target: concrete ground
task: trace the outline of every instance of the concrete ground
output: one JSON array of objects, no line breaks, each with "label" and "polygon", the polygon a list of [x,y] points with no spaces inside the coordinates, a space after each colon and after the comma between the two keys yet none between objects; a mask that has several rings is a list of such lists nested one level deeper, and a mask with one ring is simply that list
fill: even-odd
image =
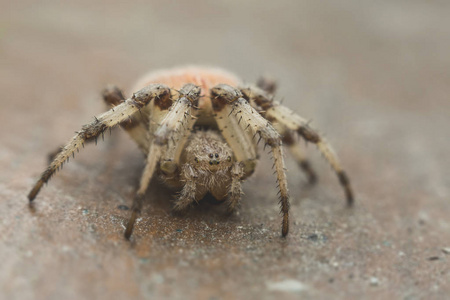
[{"label": "concrete ground", "polygon": [[[446,1],[195,1],[112,2],[72,1],[1,1],[0,18],[0,220],[0,299],[299,299],[444,299],[450,296],[450,54],[450,3]],[[174,193],[154,180],[147,194],[145,207],[131,243],[121,238],[128,211],[143,165],[143,156],[126,134],[117,129],[96,147],[90,145],[53,178],[37,198],[35,210],[29,210],[26,195],[46,165],[47,154],[66,141],[83,125],[105,109],[99,93],[107,83],[115,83],[127,90],[139,76],[150,70],[188,64],[214,65],[229,69],[248,81],[255,81],[260,74],[269,74],[279,79],[278,97],[324,133],[335,148],[352,181],[357,201],[353,210],[345,209],[343,193],[333,173],[311,144],[306,148],[321,180],[310,187],[290,156],[286,157],[291,198],[291,232],[287,238],[280,238],[280,219],[275,182],[267,154],[263,154],[255,175],[245,183],[243,204],[239,214],[228,219],[220,206],[202,203],[182,217],[170,214]]]}]

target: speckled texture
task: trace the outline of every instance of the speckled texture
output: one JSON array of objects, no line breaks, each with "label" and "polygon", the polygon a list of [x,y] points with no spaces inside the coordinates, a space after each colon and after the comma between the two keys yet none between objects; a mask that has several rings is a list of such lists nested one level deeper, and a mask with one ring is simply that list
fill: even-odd
[{"label": "speckled texture", "polygon": [[[450,84],[450,9],[448,1],[343,1],[283,1],[279,2],[200,1],[136,3],[76,1],[68,2],[2,1],[0,8],[0,121],[0,262],[0,299],[153,299],[167,297],[175,299],[296,298],[335,299],[398,299],[445,298],[450,292],[450,218],[450,137]],[[131,244],[122,239],[123,226],[143,165],[143,155],[125,134],[117,130],[97,146],[89,146],[45,187],[37,199],[35,212],[28,209],[26,194],[45,166],[47,154],[69,139],[78,128],[104,109],[99,92],[109,82],[128,89],[139,76],[152,69],[198,63],[227,68],[248,81],[255,81],[262,72],[280,79],[279,97],[324,132],[337,151],[355,186],[356,208],[350,211],[344,208],[343,194],[333,173],[311,146],[307,148],[320,177],[317,186],[309,187],[291,157],[287,157],[291,198],[291,232],[286,239],[281,238],[275,182],[267,155],[263,154],[255,175],[246,182],[244,202],[239,215],[227,219],[221,207],[204,202],[184,216],[171,215],[173,192],[153,181],[146,196],[147,203]]]}]

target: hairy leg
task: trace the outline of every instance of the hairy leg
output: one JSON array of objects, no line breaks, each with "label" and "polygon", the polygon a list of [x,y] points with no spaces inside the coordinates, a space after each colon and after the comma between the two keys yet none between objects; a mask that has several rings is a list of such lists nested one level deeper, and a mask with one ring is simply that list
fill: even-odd
[{"label": "hairy leg", "polygon": [[[127,132],[133,139],[138,145],[141,149],[146,147],[148,150],[148,143],[142,144],[145,139],[140,138],[141,136],[146,137],[147,132],[146,127],[139,123],[141,118],[137,116],[141,114],[134,114],[125,121],[118,125]],[[103,101],[110,107],[115,107],[120,104],[126,100],[121,90],[117,86],[113,85],[108,85],[102,92]],[[63,149],[65,145],[60,145],[48,154],[48,163],[50,164]],[[91,139],[84,142],[86,144],[95,140]],[[138,133],[138,131],[142,131],[142,129],[144,134]]]},{"label": "hairy leg", "polygon": [[111,128],[123,122],[128,119],[134,114],[138,112],[151,101],[156,98],[160,98],[169,97],[169,89],[165,86],[156,84],[145,87],[133,95],[133,96],[114,108],[96,117],[94,121],[83,126],[79,132],[68,142],[56,156],[47,169],[43,173],[30,192],[28,196],[30,202],[34,200],[42,187],[51,177],[64,163],[69,161],[70,156],[74,157],[74,153],[84,146],[84,143],[90,140],[96,140],[99,135],[103,133],[106,129]]},{"label": "hairy leg", "polygon": [[314,130],[309,126],[307,121],[295,113],[290,109],[273,100],[263,91],[257,88],[249,87],[241,90],[245,97],[250,102],[261,109],[261,113],[266,119],[275,121],[282,124],[292,131],[296,132],[307,141],[316,144],[319,150],[330,164],[336,173],[341,184],[345,192],[348,206],[352,206],[354,201],[353,193],[350,184],[350,182],[345,172],[341,166],[336,155],[329,144]]},{"label": "hairy leg", "polygon": [[[311,166],[310,162],[305,156],[297,139],[293,136],[293,132],[283,125],[279,123],[275,120],[270,120],[275,128],[281,135],[283,139],[283,143],[288,149],[291,154],[307,177],[310,184],[314,184],[317,180],[317,176]],[[277,89],[277,84],[276,80],[272,78],[267,76],[262,76],[257,82],[257,86],[262,90],[267,93],[267,96],[273,97]],[[263,116],[265,112],[253,101],[253,105],[255,109],[259,110]]]},{"label": "hairy leg", "polygon": [[277,174],[277,179],[280,195],[281,211],[283,215],[282,228],[282,235],[287,236],[289,229],[289,199],[283,154],[281,137],[268,120],[264,119],[243,97],[242,93],[238,90],[228,85],[220,84],[211,89],[211,97],[213,101],[213,108],[228,111],[230,116],[236,119],[239,125],[244,131],[248,130],[252,132],[254,137],[258,136],[265,141],[265,146],[270,146],[274,162],[275,173]]},{"label": "hairy leg", "polygon": [[244,176],[244,167],[242,162],[236,162],[233,166],[231,170],[231,173],[232,179],[228,194],[229,194],[229,197],[227,201],[228,206],[227,209],[229,213],[230,213],[234,212],[237,208],[239,206],[241,197],[243,193],[242,189],[242,185],[241,183]]},{"label": "hairy leg", "polygon": [[227,143],[231,148],[237,161],[243,163],[244,173],[244,178],[249,176],[255,171],[257,155],[255,146],[256,144],[252,139],[252,135],[241,128],[237,119],[229,116],[232,114],[232,108],[225,104],[212,97],[212,104],[214,112],[214,118],[222,135],[225,139]]},{"label": "hairy leg", "polygon": [[[143,109],[139,114],[135,114],[125,121],[119,124],[121,128],[125,130],[136,143],[145,154],[149,147],[148,130],[148,117]],[[103,90],[102,95],[105,103],[114,108],[122,103],[125,99],[122,91],[118,87],[113,85],[109,85]],[[152,106],[154,102],[152,102],[147,105]]]},{"label": "hairy leg", "polygon": [[311,166],[309,160],[305,156],[301,148],[300,144],[297,140],[292,131],[286,129],[282,134],[283,138],[283,142],[287,147],[290,152],[302,170],[306,175],[310,184],[314,184],[317,180],[317,176]]},{"label": "hairy leg", "polygon": [[132,214],[125,231],[125,238],[129,239],[132,233],[135,221],[137,217],[140,213],[142,208],[142,200],[151,179],[155,171],[156,167],[168,145],[168,141],[177,135],[183,135],[187,132],[191,131],[195,122],[196,109],[201,90],[200,88],[192,84],[187,84],[180,90],[180,94],[178,99],[170,108],[156,131],[148,152],[146,163],[140,182],[136,197],[134,198]]},{"label": "hairy leg", "polygon": [[272,95],[276,92],[277,88],[277,83],[275,79],[271,77],[266,76],[262,76],[257,82],[257,86],[261,89],[267,93]]}]

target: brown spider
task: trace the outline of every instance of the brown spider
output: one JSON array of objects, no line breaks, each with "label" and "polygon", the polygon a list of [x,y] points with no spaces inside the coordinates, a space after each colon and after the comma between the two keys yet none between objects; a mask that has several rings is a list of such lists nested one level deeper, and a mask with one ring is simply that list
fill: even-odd
[{"label": "brown spider", "polygon": [[[94,121],[83,126],[79,132],[63,147],[43,173],[27,197],[32,202],[41,188],[51,177],[85,142],[94,140],[107,129],[119,125],[128,133],[147,157],[139,188],[132,204],[132,214],[125,231],[125,236],[128,240],[132,233],[135,221],[141,211],[144,195],[151,179],[155,172],[170,186],[181,188],[181,193],[174,207],[176,211],[184,210],[194,202],[201,200],[208,192],[219,201],[226,201],[230,212],[234,211],[238,206],[242,193],[241,182],[253,173],[258,159],[256,146],[261,139],[271,148],[280,196],[281,211],[283,215],[282,226],[282,237],[287,236],[289,229],[289,200],[282,143],[288,147],[299,164],[309,177],[311,183],[317,178],[304,157],[295,138],[295,133],[315,144],[334,169],[345,191],[348,205],[352,206],[353,196],[349,181],[331,148],[317,132],[310,128],[307,122],[291,110],[271,98],[276,85],[269,80],[260,80],[257,86],[235,87],[243,85],[236,76],[219,69],[189,67],[152,73],[142,79],[133,90],[139,90],[126,100],[119,88],[109,87],[104,91],[103,98],[112,108],[108,111],[96,117]],[[203,90],[207,95],[201,96]]]}]

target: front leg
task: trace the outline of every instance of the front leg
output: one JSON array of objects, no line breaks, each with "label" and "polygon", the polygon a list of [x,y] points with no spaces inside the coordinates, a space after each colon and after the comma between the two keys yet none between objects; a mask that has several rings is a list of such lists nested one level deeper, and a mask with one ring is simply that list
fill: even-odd
[{"label": "front leg", "polygon": [[211,98],[213,101],[213,107],[218,107],[227,112],[230,118],[234,118],[243,131],[250,130],[255,138],[257,136],[265,141],[265,145],[270,146],[274,162],[274,166],[280,195],[281,213],[283,214],[282,227],[282,237],[286,236],[289,231],[289,198],[283,153],[281,137],[267,119],[265,119],[254,109],[250,105],[243,97],[242,93],[238,90],[226,84],[220,84],[211,89]]},{"label": "front leg", "polygon": [[34,200],[42,187],[65,162],[69,160],[70,156],[74,156],[75,151],[79,151],[80,147],[84,147],[84,143],[90,140],[97,140],[98,136],[104,133],[104,131],[117,125],[129,119],[142,108],[150,103],[155,98],[170,98],[170,91],[168,87],[158,84],[152,84],[135,93],[131,98],[126,100],[117,106],[102,114],[96,117],[94,121],[83,126],[79,132],[65,145],[42,174],[40,179],[36,183],[30,192],[28,196],[30,203]]},{"label": "front leg", "polygon": [[126,239],[130,239],[134,226],[135,222],[142,209],[142,200],[152,177],[159,162],[167,149],[168,141],[178,135],[183,135],[192,130],[197,112],[198,98],[199,100],[201,89],[193,84],[186,84],[179,92],[179,98],[170,108],[155,133],[147,155],[146,164],[141,177],[138,191],[133,203],[133,207],[131,216],[127,224],[125,234]]}]

